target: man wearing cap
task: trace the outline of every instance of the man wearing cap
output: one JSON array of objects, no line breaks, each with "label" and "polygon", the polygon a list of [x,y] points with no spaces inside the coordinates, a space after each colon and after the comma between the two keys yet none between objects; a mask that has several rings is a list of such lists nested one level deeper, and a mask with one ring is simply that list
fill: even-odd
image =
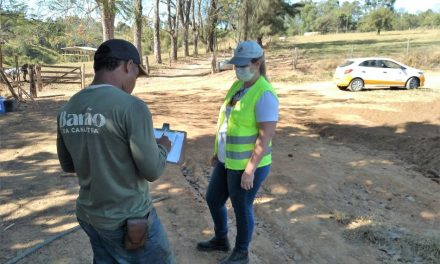
[{"label": "man wearing cap", "polygon": [[67,172],[76,172],[80,187],[76,205],[76,215],[81,226],[89,237],[94,255],[94,263],[176,263],[165,231],[154,209],[148,188],[148,183],[157,180],[164,171],[167,155],[171,145],[166,135],[156,141],[150,112],[144,102],[131,94],[135,86],[137,76],[147,75],[140,63],[140,57],[138,51],[131,43],[124,40],[112,39],[101,44],[94,55],[94,66],[95,75],[91,85],[74,95],[59,112],[57,126],[57,152],[62,169]]},{"label": "man wearing cap", "polygon": [[271,140],[274,135],[278,118],[278,99],[275,91],[267,79],[265,69],[265,63],[263,49],[254,41],[245,41],[238,44],[234,52],[234,56],[229,63],[234,65],[238,80],[234,82],[227,94],[220,111],[212,161],[214,168],[207,191],[206,198],[214,224],[215,236],[209,240],[198,242],[197,249],[203,251],[230,251],[230,244],[228,239],[227,210],[225,203],[230,197],[236,218],[237,233],[234,248],[231,254],[220,263],[225,264],[249,263],[248,251],[254,229],[253,202],[258,190],[268,175],[272,159],[272,145]]}]

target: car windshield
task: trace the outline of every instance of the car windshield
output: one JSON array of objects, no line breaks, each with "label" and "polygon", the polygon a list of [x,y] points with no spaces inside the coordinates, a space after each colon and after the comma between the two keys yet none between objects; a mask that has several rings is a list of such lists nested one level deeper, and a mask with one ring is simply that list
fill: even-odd
[{"label": "car windshield", "polygon": [[350,65],[353,64],[353,61],[347,60],[349,61],[346,61],[342,64],[339,66],[337,67],[345,67]]}]

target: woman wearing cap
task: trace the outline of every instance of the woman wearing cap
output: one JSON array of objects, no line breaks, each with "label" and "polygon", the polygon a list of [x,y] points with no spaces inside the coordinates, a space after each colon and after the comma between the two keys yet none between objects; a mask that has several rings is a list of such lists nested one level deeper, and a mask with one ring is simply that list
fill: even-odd
[{"label": "woman wearing cap", "polygon": [[253,202],[259,188],[269,174],[271,162],[271,140],[275,132],[278,116],[278,99],[275,91],[267,79],[265,73],[265,64],[263,50],[256,41],[245,41],[238,45],[230,62],[234,65],[238,80],[233,83],[226,96],[220,111],[217,126],[217,131],[212,162],[214,168],[208,188],[206,198],[214,223],[215,235],[212,239],[198,243],[197,248],[202,251],[230,251],[228,235],[226,200],[230,197],[236,218],[237,233],[234,250],[231,255],[222,261],[223,264],[232,263],[249,263],[248,250],[254,227]]}]

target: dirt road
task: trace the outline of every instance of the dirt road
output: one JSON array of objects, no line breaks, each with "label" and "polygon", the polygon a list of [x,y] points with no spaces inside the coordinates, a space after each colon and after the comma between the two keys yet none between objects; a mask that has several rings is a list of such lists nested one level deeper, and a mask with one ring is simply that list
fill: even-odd
[{"label": "dirt road", "polygon": [[[440,204],[439,165],[440,143],[440,72],[427,72],[427,88],[412,91],[380,89],[354,93],[340,91],[329,82],[297,84],[289,83],[274,83],[280,98],[280,120],[273,144],[274,160],[271,174],[261,190],[255,203],[256,227],[251,248],[251,263],[388,263],[408,261],[412,263],[439,263],[440,249]],[[45,91],[37,102],[22,105],[20,111],[0,116],[0,204],[1,223],[0,262],[4,263],[37,244],[75,226],[74,203],[78,190],[75,177],[61,172],[56,157],[55,138],[56,112],[69,97],[43,97],[53,94],[70,94],[72,90],[61,91],[57,89]],[[212,254],[196,252],[195,247],[196,241],[212,236],[212,223],[203,197],[209,180],[210,167],[208,161],[211,154],[217,113],[226,90],[234,79],[233,71],[219,73],[215,77],[185,76],[170,79],[164,71],[162,76],[139,81],[135,94],[145,101],[153,114],[155,126],[160,127],[163,122],[170,123],[172,129],[186,130],[188,134],[185,162],[181,167],[169,166],[161,179],[151,185],[152,196],[163,199],[156,206],[174,247],[178,263],[214,263],[226,255],[219,253]],[[91,254],[86,235],[79,229],[41,248],[17,263],[91,263]],[[234,221],[232,213],[230,238],[234,241]]]}]

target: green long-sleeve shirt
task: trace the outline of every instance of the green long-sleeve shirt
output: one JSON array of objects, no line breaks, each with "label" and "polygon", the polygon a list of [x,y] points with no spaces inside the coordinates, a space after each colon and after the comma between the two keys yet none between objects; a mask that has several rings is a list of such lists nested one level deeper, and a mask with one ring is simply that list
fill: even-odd
[{"label": "green long-sleeve shirt", "polygon": [[58,114],[57,131],[57,148],[60,165],[65,172],[77,172],[80,189],[77,200],[77,217],[99,228],[112,230],[122,225],[127,218],[145,216],[153,206],[149,194],[147,181],[151,182],[159,178],[165,168],[167,153],[164,147],[157,144],[155,140],[151,114],[143,101],[111,85],[97,85],[85,89],[74,95]]}]

